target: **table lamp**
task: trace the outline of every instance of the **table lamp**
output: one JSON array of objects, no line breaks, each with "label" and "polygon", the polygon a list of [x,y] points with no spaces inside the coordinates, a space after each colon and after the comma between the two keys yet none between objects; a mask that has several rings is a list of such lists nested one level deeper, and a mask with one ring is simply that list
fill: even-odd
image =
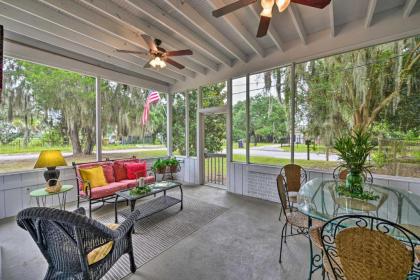
[{"label": "table lamp", "polygon": [[60,150],[45,150],[40,153],[38,160],[33,168],[48,168],[44,173],[44,177],[47,182],[49,186],[55,186],[58,181],[59,176],[61,172],[55,167],[60,166],[68,166]]}]

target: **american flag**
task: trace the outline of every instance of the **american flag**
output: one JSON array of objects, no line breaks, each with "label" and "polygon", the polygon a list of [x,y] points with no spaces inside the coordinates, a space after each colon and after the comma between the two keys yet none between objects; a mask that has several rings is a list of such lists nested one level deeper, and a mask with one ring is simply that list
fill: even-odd
[{"label": "american flag", "polygon": [[144,126],[147,124],[149,116],[150,106],[150,105],[155,104],[160,100],[160,97],[157,91],[152,91],[148,96],[145,104],[142,119],[142,125]]}]

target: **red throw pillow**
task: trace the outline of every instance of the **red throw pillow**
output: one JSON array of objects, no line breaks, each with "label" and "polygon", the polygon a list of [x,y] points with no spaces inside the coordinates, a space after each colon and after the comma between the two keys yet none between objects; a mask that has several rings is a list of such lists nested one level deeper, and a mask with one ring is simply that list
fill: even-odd
[{"label": "red throw pillow", "polygon": [[146,177],[147,173],[146,166],[146,162],[141,162],[137,163],[125,163],[124,166],[126,168],[127,176],[128,179],[136,179],[142,177]]},{"label": "red throw pillow", "polygon": [[119,181],[127,179],[127,174],[126,170],[124,166],[124,162],[120,161],[115,161],[113,164],[114,175],[115,177],[115,181]]},{"label": "red throw pillow", "polygon": [[110,183],[115,182],[115,179],[113,165],[111,164],[103,164],[102,167],[107,183]]}]

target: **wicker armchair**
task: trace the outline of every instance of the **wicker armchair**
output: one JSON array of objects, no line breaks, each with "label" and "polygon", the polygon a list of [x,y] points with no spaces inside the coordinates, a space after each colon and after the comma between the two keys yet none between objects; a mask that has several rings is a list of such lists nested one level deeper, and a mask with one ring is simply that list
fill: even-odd
[{"label": "wicker armchair", "polygon": [[80,208],[73,212],[69,212],[50,208],[38,207],[24,209],[17,215],[17,222],[19,226],[28,231],[37,244],[48,263],[49,267],[44,279],[100,279],[113,265],[123,254],[128,253],[130,260],[130,270],[134,273],[136,269],[134,258],[131,235],[134,223],[140,213],[136,210],[120,225],[114,225],[114,230],[96,221],[85,216],[85,212],[84,208]]},{"label": "wicker armchair", "polygon": [[[302,184],[304,184],[307,180],[307,174],[305,170],[301,166],[293,164],[288,164],[283,166],[280,171],[280,175],[282,175],[285,180],[285,186],[287,191],[286,196],[288,202],[286,208],[292,207],[297,201],[297,194],[300,189]],[[279,221],[281,217],[282,212],[280,212]]]},{"label": "wicker armchair", "polygon": [[416,244],[420,244],[420,239],[417,235],[401,226],[392,222],[377,217],[357,215],[345,215],[333,219],[326,223],[322,228],[321,235],[321,239],[326,257],[324,260],[324,265],[329,275],[332,279],[361,280],[374,280],[391,279],[395,280],[412,279],[420,279],[420,264],[415,252]]},{"label": "wicker armchair", "polygon": [[[287,197],[286,199],[285,181],[283,175],[278,175],[277,180],[277,187],[280,200],[282,208],[285,214],[285,223],[282,229],[281,236],[281,240],[279,262],[280,264],[282,261],[282,254],[283,242],[286,243],[287,237],[299,235],[303,235],[309,238],[310,242],[311,256],[312,261],[312,241],[317,237],[319,241],[319,236],[314,229],[322,227],[323,223],[316,220],[310,221],[308,217],[300,212],[294,210],[294,208],[288,208]],[[290,232],[288,235],[287,230],[288,226],[290,226]],[[315,245],[319,246],[315,239]],[[314,236],[311,235],[314,234]]]}]

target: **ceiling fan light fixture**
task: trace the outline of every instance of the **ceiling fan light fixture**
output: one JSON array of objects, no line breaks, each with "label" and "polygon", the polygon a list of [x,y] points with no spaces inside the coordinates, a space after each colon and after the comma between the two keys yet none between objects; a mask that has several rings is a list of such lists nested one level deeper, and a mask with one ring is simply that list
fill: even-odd
[{"label": "ceiling fan light fixture", "polygon": [[262,16],[271,18],[272,16],[272,9],[275,3],[275,0],[261,0],[261,5],[263,9],[261,13],[259,14]]},{"label": "ceiling fan light fixture", "polygon": [[290,0],[276,0],[276,4],[280,13],[286,10],[289,5],[290,5]]},{"label": "ceiling fan light fixture", "polygon": [[162,68],[166,67],[166,65],[165,61],[161,59],[161,58],[157,56],[158,57],[156,57],[150,61],[150,65],[155,68]]}]

